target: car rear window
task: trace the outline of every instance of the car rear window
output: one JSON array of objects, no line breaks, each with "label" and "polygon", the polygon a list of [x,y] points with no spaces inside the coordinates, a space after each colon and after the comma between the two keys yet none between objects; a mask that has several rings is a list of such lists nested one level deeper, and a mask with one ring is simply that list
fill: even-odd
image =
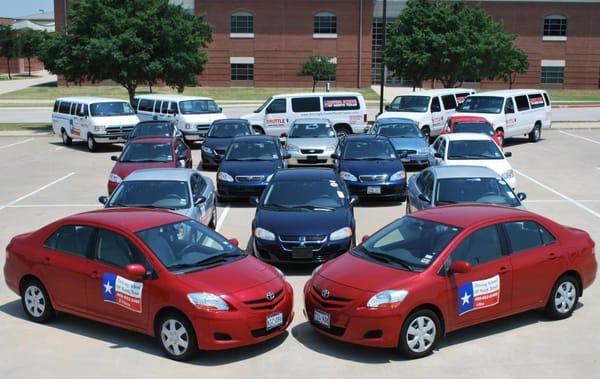
[{"label": "car rear window", "polygon": [[360,109],[360,105],[357,97],[350,97],[339,96],[335,97],[323,97],[323,111],[337,111],[356,110]]},{"label": "car rear window", "polygon": [[86,257],[90,241],[94,228],[86,226],[72,225],[66,225],[61,227],[48,238],[44,244],[45,247],[55,250],[68,253],[82,257]]},{"label": "car rear window", "polygon": [[306,97],[304,98],[294,98],[291,100],[293,112],[297,113],[312,112],[320,112],[320,104],[319,97]]}]

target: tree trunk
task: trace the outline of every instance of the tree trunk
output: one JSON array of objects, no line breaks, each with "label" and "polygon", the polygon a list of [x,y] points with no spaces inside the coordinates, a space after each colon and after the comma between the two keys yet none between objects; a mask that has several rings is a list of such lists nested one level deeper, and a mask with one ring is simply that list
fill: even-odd
[{"label": "tree trunk", "polygon": [[317,81],[315,80],[313,80],[313,84],[312,91],[314,94],[315,90]]},{"label": "tree trunk", "polygon": [[7,57],[6,59],[7,65],[7,71],[9,80],[13,79],[12,78],[11,75],[10,62],[10,58]]},{"label": "tree trunk", "polygon": [[125,87],[128,92],[130,105],[134,103],[135,92],[137,87],[137,83],[131,82],[125,82],[120,84],[124,87]]},{"label": "tree trunk", "polygon": [[153,93],[152,83],[150,83],[148,84],[149,90],[150,91],[148,92]]},{"label": "tree trunk", "polygon": [[28,69],[29,77],[31,77],[32,76],[31,71],[31,57],[27,57],[28,63]]},{"label": "tree trunk", "polygon": [[185,87],[181,85],[179,86],[177,86],[177,92],[180,94],[184,92],[184,89]]}]

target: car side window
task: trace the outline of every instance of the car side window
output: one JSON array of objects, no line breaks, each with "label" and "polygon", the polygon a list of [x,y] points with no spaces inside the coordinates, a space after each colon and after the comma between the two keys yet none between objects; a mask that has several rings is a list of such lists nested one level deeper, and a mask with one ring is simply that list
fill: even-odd
[{"label": "car side window", "polygon": [[183,142],[179,141],[176,145],[176,155],[178,159],[181,158],[185,158],[186,156],[187,147],[186,146]]},{"label": "car side window", "polygon": [[469,262],[474,267],[494,260],[503,257],[502,249],[497,227],[495,224],[478,230],[472,233],[468,236],[456,247],[451,256],[451,261],[454,262],[460,260]]},{"label": "car side window", "polygon": [[505,108],[504,110],[505,114],[512,114],[515,112],[514,108],[514,104],[513,99],[509,97],[509,98],[506,99]]},{"label": "car side window", "polygon": [[51,249],[71,254],[82,257],[87,257],[88,254],[90,241],[94,230],[92,227],[75,225],[65,225],[60,228],[49,237],[44,244],[45,247]]},{"label": "car side window", "polygon": [[543,95],[545,102],[546,106],[550,106],[550,101],[548,96],[547,93],[543,93]]},{"label": "car side window", "polygon": [[58,101],[55,101],[53,108],[53,112],[58,112],[59,108],[59,103],[61,103],[57,100]]},{"label": "car side window", "polygon": [[437,152],[441,143],[442,140],[443,139],[438,137],[434,142],[432,145],[433,150]]},{"label": "car side window", "polygon": [[517,253],[545,245],[554,242],[554,238],[547,230],[537,223],[533,221],[518,221],[514,222],[509,222],[504,224],[510,244],[512,253]]},{"label": "car side window", "polygon": [[163,114],[167,114],[168,112],[167,113],[169,106],[169,102],[167,101],[163,101],[161,107],[161,113]]},{"label": "car side window", "polygon": [[148,264],[140,251],[134,244],[124,237],[117,233],[103,229],[98,229],[95,247],[95,259],[103,263],[123,269],[128,265],[136,263],[144,265],[144,267],[148,268]]},{"label": "car side window", "polygon": [[542,226],[538,224],[542,238],[543,243],[544,245],[548,245],[553,243],[557,240],[556,239],[547,229]]},{"label": "car side window", "polygon": [[266,112],[268,114],[272,114],[285,113],[287,112],[286,107],[286,99],[276,99],[271,102],[271,104],[267,107]]},{"label": "car side window", "polygon": [[433,177],[430,172],[424,179],[422,193],[430,199],[432,198],[433,186]]},{"label": "car side window", "polygon": [[432,112],[439,112],[441,111],[441,107],[439,99],[437,96],[433,98],[431,103],[430,110]]},{"label": "car side window", "polygon": [[154,113],[160,113],[161,106],[161,102],[160,101],[156,101],[154,105]]},{"label": "car side window", "polygon": [[416,181],[416,185],[419,190],[419,191],[423,192],[423,188],[425,179],[427,175],[431,175],[429,173],[429,171],[424,171],[419,174],[418,175]]},{"label": "car side window", "polygon": [[446,95],[442,96],[442,102],[444,106],[444,109],[448,110],[455,109],[457,105],[454,95],[450,94],[448,95]]},{"label": "car side window", "polygon": [[291,101],[292,107],[292,111],[296,113],[313,112],[319,112],[321,109],[320,101],[318,97],[307,97],[305,98],[293,98]]},{"label": "car side window", "polygon": [[529,110],[530,107],[529,102],[527,98],[527,96],[523,95],[521,96],[519,96],[515,97],[515,100],[517,108],[520,112],[523,111]]},{"label": "car side window", "polygon": [[437,151],[441,156],[443,158],[445,158],[446,148],[447,143],[445,139],[442,139],[440,143],[439,147]]}]

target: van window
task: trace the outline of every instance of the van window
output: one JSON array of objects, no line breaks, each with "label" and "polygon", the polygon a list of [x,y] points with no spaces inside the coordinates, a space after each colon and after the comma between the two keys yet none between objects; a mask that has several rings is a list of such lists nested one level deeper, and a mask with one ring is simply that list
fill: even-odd
[{"label": "van window", "polygon": [[59,113],[68,114],[70,109],[71,103],[69,102],[61,102],[59,108]]},{"label": "van window", "polygon": [[171,102],[170,105],[168,113],[171,114],[178,114],[177,102]]},{"label": "van window", "polygon": [[455,109],[457,105],[454,95],[450,94],[448,95],[442,96],[442,102],[444,106],[444,109],[447,110]]},{"label": "van window", "polygon": [[434,97],[432,100],[430,108],[431,113],[432,112],[439,112],[441,111],[441,107],[439,99],[439,97]]},{"label": "van window", "polygon": [[161,113],[166,114],[167,114],[167,111],[169,106],[169,102],[167,101],[163,101],[162,104],[161,109]]},{"label": "van window", "polygon": [[305,98],[294,98],[291,100],[292,106],[292,111],[296,113],[311,112],[320,112],[320,103],[318,97],[307,97]]},{"label": "van window", "polygon": [[543,95],[545,102],[546,106],[550,106],[550,101],[548,96],[547,93],[543,93]]},{"label": "van window", "polygon": [[153,100],[145,99],[141,99],[139,102],[139,106],[138,110],[141,111],[152,112],[153,110],[154,102]]},{"label": "van window", "polygon": [[114,101],[112,102],[107,102],[95,103],[90,105],[90,114],[93,116],[98,116],[102,117],[115,116],[131,115],[135,113],[128,102],[120,101]]},{"label": "van window", "polygon": [[77,107],[75,115],[80,116],[80,117],[89,116],[87,104],[79,104]]},{"label": "van window", "polygon": [[57,100],[58,101],[55,101],[53,109],[53,112],[58,112],[59,107],[59,103],[61,103]]},{"label": "van window", "polygon": [[460,105],[457,110],[459,112],[487,113],[493,114],[497,114],[501,113],[503,103],[505,98],[496,96],[469,96]]},{"label": "van window", "polygon": [[222,112],[221,108],[217,105],[215,101],[211,99],[200,99],[198,100],[187,100],[179,102],[179,107],[181,114],[213,114]]},{"label": "van window", "polygon": [[79,106],[80,105],[76,103],[72,103],[70,110],[70,114],[73,115],[77,114],[76,113],[76,110]]},{"label": "van window", "polygon": [[357,97],[346,97],[339,96],[335,97],[323,97],[323,111],[337,111],[352,110],[356,110],[360,109],[359,101]]},{"label": "van window", "polygon": [[156,113],[160,113],[161,101],[156,101],[154,105],[154,109],[153,112]]},{"label": "van window", "polygon": [[532,109],[541,108],[545,106],[544,100],[541,94],[532,94],[528,96],[530,104]]},{"label": "van window", "polygon": [[272,114],[285,113],[287,112],[286,107],[286,99],[277,99],[273,101],[272,101],[270,105],[267,107],[266,112],[268,114]]},{"label": "van window", "polygon": [[430,96],[412,95],[402,95],[395,98],[390,105],[389,109],[390,111],[407,112],[416,112],[423,113],[427,111],[430,99]]},{"label": "van window", "polygon": [[509,98],[506,99],[505,110],[505,114],[514,114],[514,104],[513,99],[509,97]]},{"label": "van window", "polygon": [[516,96],[515,99],[516,105],[518,110],[521,111],[529,110],[529,103],[527,97],[528,96],[523,95],[521,96]]},{"label": "van window", "polygon": [[467,92],[465,93],[457,93],[456,95],[456,99],[457,105],[459,105],[463,103],[467,97],[468,96],[471,94]]}]

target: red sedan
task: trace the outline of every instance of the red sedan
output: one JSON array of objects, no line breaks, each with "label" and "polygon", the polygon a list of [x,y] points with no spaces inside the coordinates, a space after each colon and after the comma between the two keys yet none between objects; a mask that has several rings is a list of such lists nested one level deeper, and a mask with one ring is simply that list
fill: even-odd
[{"label": "red sedan", "polygon": [[471,133],[481,133],[489,136],[502,148],[503,146],[504,134],[502,130],[495,130],[492,124],[482,117],[470,116],[454,116],[449,118],[448,122],[441,134],[462,132]]},{"label": "red sedan", "polygon": [[406,357],[417,358],[430,354],[445,333],[502,317],[533,309],[543,309],[550,318],[559,319],[570,317],[582,293],[595,279],[597,267],[593,241],[585,231],[560,225],[548,219],[526,211],[503,207],[480,205],[455,205],[429,209],[406,216],[388,225],[351,251],[317,268],[304,288],[306,317],[317,330],[330,337],[352,343],[382,347],[397,347]]},{"label": "red sedan", "polygon": [[122,153],[119,157],[113,155],[111,159],[116,162],[109,176],[108,185],[108,193],[111,194],[121,182],[125,178],[134,171],[139,169],[154,168],[180,168],[178,167],[192,168],[192,159],[191,150],[185,143],[181,137],[142,137],[129,141],[125,146]]},{"label": "red sedan", "polygon": [[200,349],[213,350],[231,348],[265,341],[283,332],[292,321],[293,290],[281,272],[238,249],[236,240],[229,241],[198,222],[170,212],[130,208],[102,210],[70,216],[50,224],[34,232],[14,237],[7,247],[4,275],[8,287],[21,297],[25,314],[35,322],[48,322],[59,310],[156,337],[166,355],[175,360],[187,360]]}]

